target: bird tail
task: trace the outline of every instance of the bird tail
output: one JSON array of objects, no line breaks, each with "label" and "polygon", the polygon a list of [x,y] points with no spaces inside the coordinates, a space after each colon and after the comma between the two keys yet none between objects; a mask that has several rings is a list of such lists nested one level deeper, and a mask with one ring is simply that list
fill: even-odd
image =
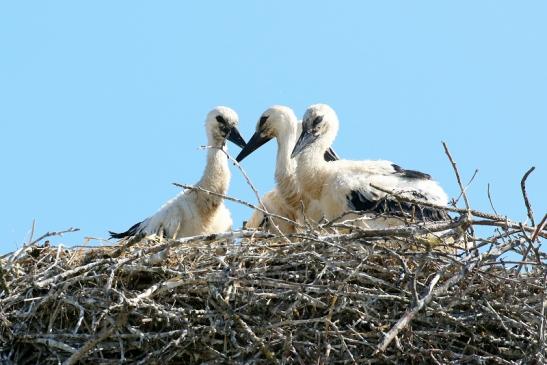
[{"label": "bird tail", "polygon": [[140,226],[142,222],[139,222],[130,227],[127,231],[119,233],[118,233],[110,231],[109,230],[110,238],[121,239],[129,236],[133,236],[137,234],[140,230]]}]

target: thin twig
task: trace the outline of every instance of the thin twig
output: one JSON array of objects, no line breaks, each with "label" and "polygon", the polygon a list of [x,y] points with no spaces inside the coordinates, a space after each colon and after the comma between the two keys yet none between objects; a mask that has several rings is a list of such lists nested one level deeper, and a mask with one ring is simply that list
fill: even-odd
[{"label": "thin twig", "polygon": [[480,170],[476,169],[475,170],[472,176],[469,181],[465,186],[464,190],[461,191],[459,195],[455,200],[455,204],[457,204],[459,200],[463,195],[463,192],[466,192],[469,187],[474,179],[477,175],[479,171]]},{"label": "thin twig", "polygon": [[491,195],[490,189],[490,185],[488,182],[487,187],[487,194],[490,204],[491,207],[495,214],[498,215],[498,214],[494,206]]},{"label": "thin twig", "polygon": [[250,208],[255,209],[266,215],[279,219],[294,225],[298,227],[303,227],[302,225],[292,220],[282,216],[273,213],[269,213],[269,212],[263,209],[245,201],[223,194],[217,193],[203,188],[198,186],[194,186],[183,184],[173,183],[175,186],[190,190],[199,191],[216,196],[221,197],[224,199],[238,203],[246,206]]},{"label": "thin twig", "polygon": [[76,363],[99,343],[103,341],[110,336],[120,326],[127,321],[127,313],[122,312],[119,316],[115,324],[111,326],[105,328],[95,337],[86,342],[78,351],[74,353],[64,362],[63,361],[63,365],[72,365]]},{"label": "thin twig", "polygon": [[532,226],[536,225],[535,224],[532,208],[527,194],[526,185],[526,181],[529,175],[536,169],[533,165],[524,175],[521,181],[521,189],[526,208],[527,208],[527,213],[530,220]]},{"label": "thin twig", "polygon": [[[245,171],[236,159],[233,158],[225,149],[221,149],[222,153],[223,151],[227,157],[238,169],[240,171],[249,187],[251,188],[255,195],[260,206],[265,213],[267,210],[261,199],[260,195],[252,182]],[[274,228],[277,233],[283,237],[286,242],[291,242],[284,234],[280,229],[273,219],[271,215],[267,214],[266,216],[270,223]]]},{"label": "thin twig", "polygon": [[[443,141],[442,143],[446,154],[453,168],[454,172],[456,176],[457,182],[460,188],[461,195],[463,196],[468,216],[470,213],[471,209],[469,201],[466,192],[466,190],[463,185],[460,176],[457,166],[457,165],[450,153],[447,144]],[[472,235],[474,235],[474,231],[472,227],[470,227],[471,236]],[[464,238],[466,237],[465,235]]]},{"label": "thin twig", "polygon": [[450,153],[448,149],[448,148],[447,144],[443,141],[442,143],[446,154],[453,168],[454,172],[456,176],[457,182],[460,188],[461,195],[463,195],[464,200],[467,210],[470,210],[470,205],[466,194],[465,189],[462,183],[460,175],[458,170],[457,165]]},{"label": "thin twig", "polygon": [[10,291],[4,275],[4,271],[1,260],[0,263],[0,286],[5,292],[5,294],[9,295],[10,293]]},{"label": "thin twig", "polygon": [[536,241],[536,240],[538,237],[546,227],[547,225],[547,214],[545,214],[542,219],[540,223],[536,228],[531,238],[532,241]]}]

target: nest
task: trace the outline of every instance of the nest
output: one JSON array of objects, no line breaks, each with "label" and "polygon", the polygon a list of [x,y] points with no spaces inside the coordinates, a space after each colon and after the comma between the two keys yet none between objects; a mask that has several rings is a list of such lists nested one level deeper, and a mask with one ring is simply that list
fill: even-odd
[{"label": "nest", "polygon": [[[142,236],[110,247],[63,248],[36,241],[2,258],[0,274],[0,362],[10,364],[138,363],[210,363],[282,364],[367,363],[494,363],[505,364],[545,362],[545,254],[538,249],[538,240],[545,236],[545,222],[535,227],[496,220],[471,220],[467,218],[449,224],[465,231],[470,249],[453,253],[423,243],[414,226],[380,231],[358,230],[343,235],[310,230],[286,238],[251,230],[173,240]],[[484,224],[499,226],[489,237],[478,238],[469,230]],[[425,223],[418,229],[429,230]]]}]

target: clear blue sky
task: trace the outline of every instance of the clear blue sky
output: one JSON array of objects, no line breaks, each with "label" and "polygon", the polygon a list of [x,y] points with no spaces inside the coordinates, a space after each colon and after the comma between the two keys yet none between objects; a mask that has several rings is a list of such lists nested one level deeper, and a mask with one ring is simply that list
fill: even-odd
[{"label": "clear blue sky", "polygon": [[[480,171],[468,191],[473,208],[490,211],[486,190],[489,182],[497,211],[518,220],[526,218],[519,185],[523,173],[533,164],[537,169],[529,178],[528,190],[538,221],[546,211],[547,59],[547,1],[457,1],[326,2],[316,1],[214,1],[186,2],[103,1],[83,2],[66,1],[0,2],[0,252],[11,251],[27,240],[32,221],[36,219],[36,235],[73,226],[82,231],[51,240],[55,243],[81,244],[86,236],[106,238],[108,230],[120,231],[151,214],[179,191],[171,182],[196,183],[202,172],[206,153],[198,148],[206,142],[203,126],[205,115],[215,105],[231,106],[240,114],[240,130],[248,140],[262,111],[272,104],[287,104],[301,117],[308,104],[326,102],[337,110],[342,125],[334,147],[341,156],[351,159],[389,159],[403,166],[428,172],[453,196],[459,193],[452,169],[440,144],[446,140],[466,182],[477,167]],[[270,143],[242,163],[261,193],[272,189],[276,143]],[[230,194],[254,202],[253,194],[234,167]],[[247,208],[228,203],[237,226],[251,213]],[[237,155],[237,147],[230,145],[232,154]]]}]

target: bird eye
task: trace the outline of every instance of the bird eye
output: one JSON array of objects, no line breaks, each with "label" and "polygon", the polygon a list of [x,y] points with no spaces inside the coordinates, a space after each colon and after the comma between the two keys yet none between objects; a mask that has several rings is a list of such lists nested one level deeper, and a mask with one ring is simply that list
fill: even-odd
[{"label": "bird eye", "polygon": [[315,118],[312,123],[314,127],[318,125],[318,124],[322,122],[323,118],[323,116],[319,116]]},{"label": "bird eye", "polygon": [[227,124],[227,123],[224,117],[220,115],[218,115],[217,117],[216,115],[216,119],[219,123],[223,124]]},{"label": "bird eye", "polygon": [[263,127],[264,124],[267,120],[269,116],[262,116],[260,119],[259,123],[259,127]]}]

